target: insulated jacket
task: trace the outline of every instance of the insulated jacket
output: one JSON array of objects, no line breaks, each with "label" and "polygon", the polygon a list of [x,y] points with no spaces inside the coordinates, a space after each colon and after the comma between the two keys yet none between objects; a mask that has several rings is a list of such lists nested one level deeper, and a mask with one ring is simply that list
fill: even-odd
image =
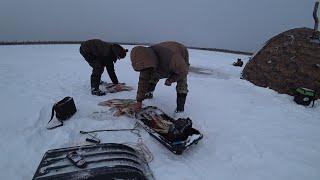
[{"label": "insulated jacket", "polygon": [[162,78],[168,78],[172,82],[178,82],[186,79],[188,73],[189,65],[189,57],[187,48],[183,45],[179,43],[171,41],[154,44],[153,46],[147,47],[138,46],[132,49],[131,54],[131,58],[133,69],[140,72],[137,95],[137,101],[142,101],[145,95],[150,89],[150,85],[149,81],[155,78],[161,79]]},{"label": "insulated jacket", "polygon": [[[80,52],[88,63],[93,68],[91,78],[91,87],[94,88],[98,88],[101,78],[101,76],[104,70],[104,67],[106,67],[108,74],[110,78],[114,84],[118,84],[118,80],[114,69],[114,64],[117,60],[116,50],[117,50],[119,45],[117,45],[117,49],[113,44],[102,41],[98,39],[94,39],[83,42],[80,47]],[[123,49],[121,46],[120,47]]]}]

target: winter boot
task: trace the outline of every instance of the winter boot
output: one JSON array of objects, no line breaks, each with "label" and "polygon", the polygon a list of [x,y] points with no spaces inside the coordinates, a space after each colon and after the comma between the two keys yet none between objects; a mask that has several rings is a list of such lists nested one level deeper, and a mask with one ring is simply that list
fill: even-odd
[{"label": "winter boot", "polygon": [[91,94],[94,95],[98,96],[102,96],[106,95],[106,93],[102,91],[98,88],[92,88],[91,90]]}]

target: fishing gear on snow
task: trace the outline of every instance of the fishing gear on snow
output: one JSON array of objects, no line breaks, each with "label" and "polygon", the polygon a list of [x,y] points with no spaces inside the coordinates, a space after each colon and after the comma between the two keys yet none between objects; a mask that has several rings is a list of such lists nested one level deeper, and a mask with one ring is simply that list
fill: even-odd
[{"label": "fishing gear on snow", "polygon": [[[47,126],[47,129],[53,129],[60,126],[63,126],[63,121],[64,121],[70,118],[75,114],[77,110],[73,99],[72,97],[65,97],[60,101],[54,104],[52,108],[51,118],[50,119]],[[53,123],[52,121],[55,114],[56,119],[55,119]]]},{"label": "fishing gear on snow", "polygon": [[316,92],[313,90],[306,88],[304,88],[300,87],[295,90],[294,101],[298,104],[306,106],[309,106],[312,101],[312,107],[314,107],[314,103],[316,99]]}]

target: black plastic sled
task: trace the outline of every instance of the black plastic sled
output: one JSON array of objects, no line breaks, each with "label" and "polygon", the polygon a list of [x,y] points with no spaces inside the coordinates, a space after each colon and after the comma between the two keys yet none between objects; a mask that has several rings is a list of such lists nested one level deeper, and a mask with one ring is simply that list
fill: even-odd
[{"label": "black plastic sled", "polygon": [[[192,128],[192,123],[189,118],[185,119],[180,119],[176,120],[166,114],[161,110],[156,107],[152,106],[147,107],[143,108],[136,114],[136,118],[141,126],[153,137],[161,143],[168,149],[175,154],[179,155],[183,153],[186,149],[190,147],[191,145],[196,144],[203,138],[203,134],[202,134],[196,129]],[[164,133],[160,132],[153,127],[154,123],[152,122],[155,116],[169,122],[173,126],[168,128],[168,132]],[[181,133],[175,133],[175,129],[182,123],[178,123],[179,121],[183,121],[185,127]]]},{"label": "black plastic sled", "polygon": [[154,179],[151,171],[142,154],[131,147],[122,144],[104,143],[104,144],[80,146],[51,150],[47,151],[41,161],[33,178],[33,180],[109,180],[120,179],[147,180]]}]

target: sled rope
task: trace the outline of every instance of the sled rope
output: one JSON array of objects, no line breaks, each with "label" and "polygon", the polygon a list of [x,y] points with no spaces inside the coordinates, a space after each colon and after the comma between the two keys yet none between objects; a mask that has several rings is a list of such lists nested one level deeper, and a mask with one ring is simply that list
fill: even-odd
[{"label": "sled rope", "polygon": [[123,144],[131,146],[134,146],[136,149],[137,150],[143,155],[146,163],[149,163],[153,161],[154,157],[153,155],[147,146],[143,143],[143,139],[142,138],[138,138],[137,143],[129,142],[127,142],[123,143]]},{"label": "sled rope", "polygon": [[80,131],[80,134],[85,134],[89,136],[98,143],[100,143],[100,139],[98,138],[96,133],[101,132],[119,132],[128,131],[138,136],[138,138],[137,143],[130,142],[122,143],[125,144],[130,145],[136,147],[137,150],[143,155],[146,162],[147,163],[151,162],[154,158],[153,154],[151,152],[147,146],[143,143],[143,140],[141,136],[140,131],[138,128],[139,124],[140,123],[136,122],[133,128],[129,129],[130,128],[118,129],[105,129],[86,131]]}]

